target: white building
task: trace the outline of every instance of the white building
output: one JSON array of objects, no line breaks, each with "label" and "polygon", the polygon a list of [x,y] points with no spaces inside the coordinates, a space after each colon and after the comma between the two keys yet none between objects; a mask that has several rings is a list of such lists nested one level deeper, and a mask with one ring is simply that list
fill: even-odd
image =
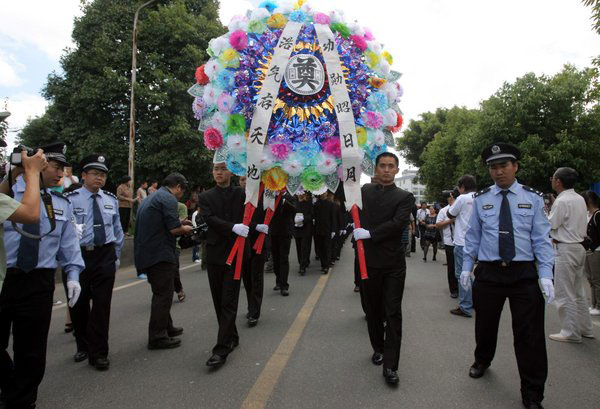
[{"label": "white building", "polygon": [[425,194],[426,186],[421,184],[417,183],[417,170],[406,169],[402,171],[402,175],[395,178],[395,183],[398,187],[402,189],[410,192],[414,195],[417,206],[422,201],[426,201]]}]

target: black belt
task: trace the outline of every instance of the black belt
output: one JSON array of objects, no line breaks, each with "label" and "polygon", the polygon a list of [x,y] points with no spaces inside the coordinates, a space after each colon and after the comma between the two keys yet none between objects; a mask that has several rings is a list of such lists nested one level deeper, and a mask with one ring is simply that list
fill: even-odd
[{"label": "black belt", "polygon": [[[7,268],[6,272],[6,276],[12,275],[27,274],[26,272],[21,269],[17,268]],[[33,272],[37,271],[42,272],[53,271],[53,272],[57,269],[47,268],[37,268],[35,269],[30,271],[30,273]]]},{"label": "black belt", "polygon": [[95,245],[85,246],[81,246],[81,251],[84,252],[92,252],[101,249],[114,246],[114,242],[110,242],[112,243],[107,243],[103,245]]},{"label": "black belt", "polygon": [[532,261],[509,261],[507,262],[502,260],[499,260],[495,261],[478,261],[479,264],[484,265],[498,267],[523,266],[522,265],[532,264],[534,263],[533,259]]}]

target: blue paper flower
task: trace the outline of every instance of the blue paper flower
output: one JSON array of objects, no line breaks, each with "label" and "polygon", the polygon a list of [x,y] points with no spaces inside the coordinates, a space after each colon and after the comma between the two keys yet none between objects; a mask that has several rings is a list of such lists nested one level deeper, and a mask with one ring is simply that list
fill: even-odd
[{"label": "blue paper flower", "polygon": [[233,90],[235,87],[235,74],[232,70],[225,69],[221,71],[217,74],[216,81],[219,87],[224,90],[229,91]]}]

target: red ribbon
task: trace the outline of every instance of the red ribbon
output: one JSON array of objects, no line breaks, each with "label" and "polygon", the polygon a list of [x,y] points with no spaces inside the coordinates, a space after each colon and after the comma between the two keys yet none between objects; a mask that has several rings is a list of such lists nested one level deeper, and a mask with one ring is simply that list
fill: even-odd
[{"label": "red ribbon", "polygon": [[[274,214],[274,213],[278,206],[282,198],[284,191],[282,190],[277,197],[274,205],[274,209],[267,208],[265,216],[264,224],[269,226]],[[265,234],[261,232],[255,243],[254,247],[253,247],[257,254],[261,254],[266,236]]]},{"label": "red ribbon", "polygon": [[[364,246],[362,240],[357,240],[356,242],[358,255],[359,259],[359,264],[361,275],[362,280],[368,279],[365,256],[364,251]],[[361,227],[360,225],[359,210],[356,204],[352,206],[351,212],[354,224],[355,230]]]}]

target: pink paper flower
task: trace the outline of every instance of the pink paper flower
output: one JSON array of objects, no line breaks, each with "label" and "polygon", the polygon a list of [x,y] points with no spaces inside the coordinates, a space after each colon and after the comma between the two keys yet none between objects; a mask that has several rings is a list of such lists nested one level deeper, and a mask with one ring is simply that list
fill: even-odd
[{"label": "pink paper flower", "polygon": [[341,156],[341,149],[339,139],[340,138],[334,137],[328,139],[322,143],[323,151],[331,155],[336,158],[340,158]]},{"label": "pink paper flower", "polygon": [[239,51],[245,49],[248,45],[248,38],[246,33],[242,30],[237,30],[232,33],[229,38],[229,41],[231,45],[234,49]]},{"label": "pink paper flower", "polygon": [[330,23],[330,17],[323,13],[316,13],[313,17],[314,22],[318,24],[322,24],[329,25]]},{"label": "pink paper flower", "polygon": [[356,47],[362,51],[365,51],[367,48],[367,44],[365,38],[361,36],[357,35],[353,35],[349,37],[352,42],[353,42]]},{"label": "pink paper flower", "polygon": [[220,131],[214,128],[207,128],[204,133],[204,142],[206,147],[211,150],[215,150],[223,146],[224,141],[222,135]]},{"label": "pink paper flower", "polygon": [[367,127],[374,129],[381,128],[383,124],[383,117],[379,112],[373,111],[367,111],[366,114],[366,123]]},{"label": "pink paper flower", "polygon": [[217,101],[217,104],[219,111],[226,113],[231,113],[234,103],[234,97],[225,92],[223,92],[219,97]]},{"label": "pink paper flower", "polygon": [[363,28],[364,32],[364,36],[367,41],[372,41],[375,39],[370,29],[365,27]]},{"label": "pink paper flower", "polygon": [[283,143],[278,143],[271,145],[271,150],[273,155],[277,160],[282,161],[286,159],[289,155],[291,150],[289,146],[287,144]]}]

